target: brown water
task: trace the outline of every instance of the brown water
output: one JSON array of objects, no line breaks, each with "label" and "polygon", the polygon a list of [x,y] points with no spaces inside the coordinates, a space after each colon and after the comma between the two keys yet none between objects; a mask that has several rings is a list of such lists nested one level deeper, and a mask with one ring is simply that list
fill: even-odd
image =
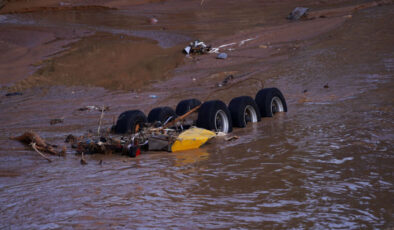
[{"label": "brown water", "polygon": [[[209,67],[207,73],[234,70],[239,71],[249,68],[259,70],[255,76],[265,81],[265,87],[276,86],[283,92],[288,102],[289,112],[272,118],[264,118],[261,122],[243,129],[235,129],[233,134],[239,136],[238,140],[228,142],[219,139],[201,149],[174,154],[162,152],[144,154],[134,159],[118,156],[87,156],[88,165],[82,166],[71,148],[65,158],[50,157],[55,161],[49,164],[35,153],[8,138],[29,130],[37,131],[44,138],[61,146],[67,134],[83,134],[89,129],[95,131],[100,113],[96,111],[75,111],[80,107],[87,105],[110,105],[110,111],[105,113],[104,126],[109,127],[113,118],[126,109],[136,108],[148,113],[153,107],[161,105],[175,106],[178,101],[189,96],[188,91],[201,100],[209,90],[205,84],[184,83],[188,88],[174,92],[168,92],[169,82],[180,82],[181,72],[172,81],[157,83],[150,92],[120,92],[91,87],[69,86],[36,87],[25,90],[22,96],[0,97],[0,229],[106,229],[169,228],[192,229],[221,228],[271,229],[296,228],[328,229],[393,228],[393,166],[394,162],[393,147],[394,133],[393,116],[393,77],[394,55],[393,5],[368,9],[358,12],[336,29],[313,38],[296,43],[298,48],[292,52],[294,43],[279,47],[277,52],[268,58],[256,58],[239,66],[233,64],[228,67]],[[227,102],[233,97],[243,94],[252,95],[257,91],[257,86],[240,85],[216,96]],[[53,118],[64,118],[64,124],[50,126],[48,121]],[[174,72],[184,71],[186,77],[191,75],[181,67]],[[158,95],[157,99],[148,96],[152,94]]]}]

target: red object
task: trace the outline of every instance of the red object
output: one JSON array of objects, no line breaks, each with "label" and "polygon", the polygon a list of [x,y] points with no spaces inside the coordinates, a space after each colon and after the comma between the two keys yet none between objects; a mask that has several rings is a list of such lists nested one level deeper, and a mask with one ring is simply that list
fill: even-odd
[{"label": "red object", "polygon": [[136,156],[140,155],[141,153],[141,151],[139,147],[136,151]]}]

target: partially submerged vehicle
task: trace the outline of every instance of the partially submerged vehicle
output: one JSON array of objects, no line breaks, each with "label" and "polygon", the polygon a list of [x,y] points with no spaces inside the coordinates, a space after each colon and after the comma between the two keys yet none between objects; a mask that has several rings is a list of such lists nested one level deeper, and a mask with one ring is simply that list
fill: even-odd
[{"label": "partially submerged vehicle", "polygon": [[233,127],[243,128],[250,122],[259,122],[262,117],[270,117],[279,112],[287,112],[286,100],[278,88],[264,88],[257,93],[255,99],[248,96],[241,96],[232,99],[228,106],[223,102],[219,100],[213,100],[202,102],[197,99],[192,99],[182,100],[176,107],[175,111],[170,107],[158,107],[151,110],[147,117],[141,110],[129,110],[120,114],[115,125],[111,129],[112,137],[100,137],[97,141],[79,142],[78,147],[78,152],[91,153],[104,153],[108,151],[119,152],[134,157],[140,154],[142,150],[149,151],[156,150],[174,152],[185,150],[198,148],[212,138],[216,136],[220,133],[226,134],[232,132]]}]

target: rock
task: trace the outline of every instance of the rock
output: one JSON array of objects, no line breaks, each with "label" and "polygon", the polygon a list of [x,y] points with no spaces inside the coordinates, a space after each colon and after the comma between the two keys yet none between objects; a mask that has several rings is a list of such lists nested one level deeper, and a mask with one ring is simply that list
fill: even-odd
[{"label": "rock", "polygon": [[225,59],[229,56],[225,53],[220,53],[219,55],[218,53],[217,59]]},{"label": "rock", "polygon": [[326,84],[325,83],[324,88],[329,88],[328,84]]},{"label": "rock", "polygon": [[306,16],[306,15],[309,10],[309,8],[301,7],[296,7],[287,17],[288,20],[298,20],[304,16]]},{"label": "rock", "polygon": [[62,119],[51,119],[50,121],[50,125],[55,125],[56,124],[63,123],[64,120]]},{"label": "rock", "polygon": [[14,92],[10,93],[8,93],[4,96],[10,97],[11,96],[17,96],[24,95],[20,92]]}]

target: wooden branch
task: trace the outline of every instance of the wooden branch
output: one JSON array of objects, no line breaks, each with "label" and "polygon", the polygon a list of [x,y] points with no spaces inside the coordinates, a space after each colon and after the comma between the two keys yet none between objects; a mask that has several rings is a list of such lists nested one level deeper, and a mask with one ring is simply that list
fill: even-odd
[{"label": "wooden branch", "polygon": [[52,160],[47,157],[37,149],[36,145],[37,144],[33,142],[30,144],[35,151],[41,156],[45,159],[49,161],[47,162],[52,162]]},{"label": "wooden branch", "polygon": [[166,128],[176,124],[178,122],[185,119],[188,116],[198,110],[201,106],[201,104],[197,106],[192,109],[183,115],[178,117],[174,120],[170,122],[168,122],[165,126],[164,124],[163,128]]},{"label": "wooden branch", "polygon": [[104,113],[104,104],[102,107],[101,115],[99,120],[99,124],[97,132],[98,135],[100,135],[100,130],[103,117]]}]

